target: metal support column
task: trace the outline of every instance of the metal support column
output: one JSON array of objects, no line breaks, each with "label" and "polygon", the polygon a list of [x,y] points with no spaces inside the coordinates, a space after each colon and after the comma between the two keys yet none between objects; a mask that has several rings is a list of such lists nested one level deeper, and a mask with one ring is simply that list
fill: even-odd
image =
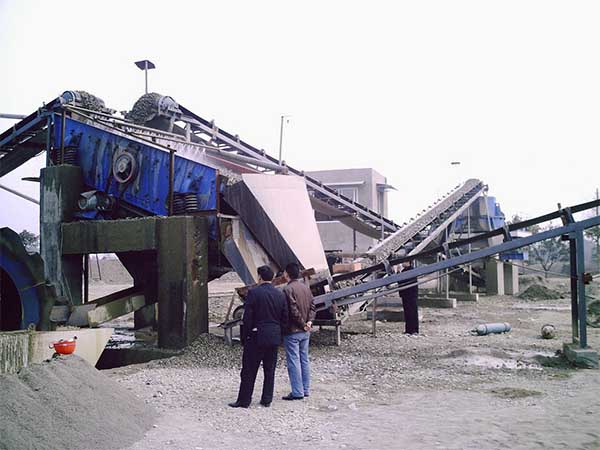
[{"label": "metal support column", "polygon": [[570,236],[569,242],[570,254],[570,280],[571,302],[572,330],[572,341],[575,345],[579,341],[578,312],[578,297],[577,293],[578,289],[577,276],[578,272],[577,267],[577,252],[576,241],[574,237]]},{"label": "metal support column", "polygon": [[585,265],[584,252],[584,237],[582,228],[575,231],[577,256],[577,284],[578,306],[579,332],[579,346],[583,349],[587,347],[587,340],[586,317],[587,313],[586,308],[585,287],[584,282]]},{"label": "metal support column", "polygon": [[[469,206],[467,210],[467,227],[468,225],[467,236],[469,240],[471,237],[471,206]],[[470,264],[468,265],[469,275],[469,294],[473,294],[472,275],[472,265]],[[468,253],[471,253],[472,249],[471,243],[469,241],[468,248]]]},{"label": "metal support column", "polygon": [[372,304],[372,334],[375,338],[376,334],[376,327],[377,307],[377,299],[375,299]]},{"label": "metal support column", "polygon": [[174,190],[174,176],[175,154],[175,150],[169,149],[170,154],[169,157],[169,177],[168,184],[169,182],[168,189],[168,216],[172,216],[174,212],[173,210]]},{"label": "metal support column", "polygon": [[64,147],[65,143],[66,123],[66,113],[64,108],[63,108],[61,116],[61,140],[60,155],[59,164],[63,165],[64,163],[64,153],[65,149]]},{"label": "metal support column", "polygon": [[[449,270],[450,269],[446,268],[445,283],[446,299],[450,298],[449,297]],[[448,242],[448,228],[446,228],[445,231],[445,241],[444,241],[447,246]],[[450,256],[448,253],[446,256],[448,259]]]},{"label": "metal support column", "polygon": [[88,303],[89,299],[89,256],[90,255],[87,254],[83,255],[83,261],[84,265],[83,270],[83,279],[84,277],[83,284],[83,303]]},{"label": "metal support column", "polygon": [[51,152],[51,142],[52,120],[53,115],[49,115],[47,119],[46,140],[46,167],[50,165],[51,164],[51,160],[50,156]]}]

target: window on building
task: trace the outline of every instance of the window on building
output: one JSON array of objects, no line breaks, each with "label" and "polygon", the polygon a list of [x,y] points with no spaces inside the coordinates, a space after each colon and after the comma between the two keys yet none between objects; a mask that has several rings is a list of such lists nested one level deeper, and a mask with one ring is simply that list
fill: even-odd
[{"label": "window on building", "polygon": [[332,186],[338,193],[342,195],[355,202],[358,202],[358,189],[355,187],[338,187]]}]

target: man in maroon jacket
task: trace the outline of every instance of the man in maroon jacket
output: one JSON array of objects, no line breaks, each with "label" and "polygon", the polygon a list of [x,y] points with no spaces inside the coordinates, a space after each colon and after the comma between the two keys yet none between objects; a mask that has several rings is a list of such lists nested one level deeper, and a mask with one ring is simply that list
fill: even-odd
[{"label": "man in maroon jacket", "polygon": [[315,315],[315,309],[314,300],[309,287],[300,280],[300,271],[297,263],[289,263],[285,269],[285,276],[288,283],[284,290],[287,299],[289,316],[288,325],[288,330],[284,338],[287,365],[291,388],[291,393],[283,397],[284,400],[299,400],[310,395],[310,373],[309,350],[310,331]]}]

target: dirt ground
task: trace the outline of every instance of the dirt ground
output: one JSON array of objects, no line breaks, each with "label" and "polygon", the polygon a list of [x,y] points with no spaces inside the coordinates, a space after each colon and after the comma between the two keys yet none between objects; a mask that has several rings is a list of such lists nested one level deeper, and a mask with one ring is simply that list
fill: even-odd
[{"label": "dirt ground", "polygon": [[[344,327],[342,345],[336,348],[332,330],[314,331],[311,341],[311,353],[313,382],[310,399],[288,402],[279,399],[290,391],[282,351],[278,365],[274,401],[270,409],[258,405],[262,378],[259,373],[252,407],[246,410],[228,408],[227,403],[236,399],[241,355],[241,346],[227,347],[218,336],[203,336],[181,356],[108,371],[109,375],[158,410],[159,418],[144,438],[129,449],[293,449],[297,448],[348,449],[600,449],[600,371],[572,368],[557,354],[563,342],[571,340],[569,299],[535,301],[506,296],[482,297],[478,303],[460,302],[456,309],[425,309],[419,337],[403,335],[404,323],[378,322],[376,338],[370,334],[371,322],[355,315]],[[513,331],[502,335],[472,336],[469,331],[476,325],[491,322],[509,322]],[[554,324],[558,333],[557,339],[545,340],[540,337],[540,328],[547,323]],[[600,351],[600,329],[588,328],[589,345]],[[223,310],[224,301],[213,297],[211,306],[213,314]],[[554,284],[564,289],[564,280]]]}]

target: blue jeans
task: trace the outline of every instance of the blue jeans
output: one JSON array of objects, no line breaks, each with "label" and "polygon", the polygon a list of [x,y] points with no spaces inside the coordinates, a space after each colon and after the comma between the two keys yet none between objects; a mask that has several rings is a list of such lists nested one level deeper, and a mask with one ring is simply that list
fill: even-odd
[{"label": "blue jeans", "polygon": [[308,396],[310,392],[310,365],[308,352],[309,348],[310,332],[295,332],[284,337],[284,342],[286,353],[287,368],[291,386],[291,396],[298,397]]}]

